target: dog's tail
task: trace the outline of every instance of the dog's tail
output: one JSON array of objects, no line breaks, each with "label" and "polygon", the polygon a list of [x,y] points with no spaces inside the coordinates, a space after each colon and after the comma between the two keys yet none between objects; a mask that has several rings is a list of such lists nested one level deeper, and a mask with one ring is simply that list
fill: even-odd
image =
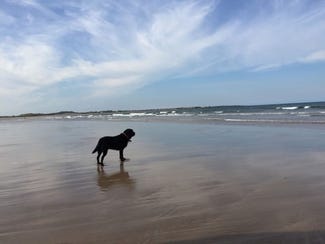
[{"label": "dog's tail", "polygon": [[92,154],[98,151],[98,143],[97,145],[93,151],[92,150]]}]

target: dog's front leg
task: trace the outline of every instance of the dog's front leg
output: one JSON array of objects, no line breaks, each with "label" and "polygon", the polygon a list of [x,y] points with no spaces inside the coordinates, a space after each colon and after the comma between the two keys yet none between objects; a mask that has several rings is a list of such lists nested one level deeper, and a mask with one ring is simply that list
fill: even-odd
[{"label": "dog's front leg", "polygon": [[126,160],[124,157],[123,153],[124,149],[123,149],[119,151],[120,157],[120,159],[122,162]]}]

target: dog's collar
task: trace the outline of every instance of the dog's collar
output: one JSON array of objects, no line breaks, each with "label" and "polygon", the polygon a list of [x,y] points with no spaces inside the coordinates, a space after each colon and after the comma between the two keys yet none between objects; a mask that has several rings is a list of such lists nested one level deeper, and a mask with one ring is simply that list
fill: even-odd
[{"label": "dog's collar", "polygon": [[122,134],[126,137],[129,142],[131,142],[130,138],[123,132]]}]

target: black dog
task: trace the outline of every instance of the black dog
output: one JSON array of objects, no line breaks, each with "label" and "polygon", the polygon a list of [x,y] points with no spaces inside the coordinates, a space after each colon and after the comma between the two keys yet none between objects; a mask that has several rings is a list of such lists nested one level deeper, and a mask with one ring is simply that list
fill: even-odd
[{"label": "black dog", "polygon": [[[118,150],[121,162],[125,161],[126,159],[124,158],[123,151],[125,148],[132,137],[135,136],[135,132],[131,129],[126,129],[124,132],[119,135],[113,137],[109,136],[104,137],[100,138],[96,147],[93,151],[92,153],[98,152],[97,159],[97,164],[105,165],[103,163],[103,161],[105,156],[107,155],[108,149]],[[101,161],[100,159],[99,161],[101,153],[102,154]]]}]

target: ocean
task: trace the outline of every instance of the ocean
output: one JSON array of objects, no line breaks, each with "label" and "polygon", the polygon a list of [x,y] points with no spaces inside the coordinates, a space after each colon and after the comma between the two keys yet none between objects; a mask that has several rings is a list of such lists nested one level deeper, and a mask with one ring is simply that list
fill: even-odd
[{"label": "ocean", "polygon": [[[81,113],[75,112],[67,112],[40,116],[45,119],[52,120],[92,120],[129,121],[171,121],[207,123],[257,123],[261,124],[265,123],[280,124],[325,124],[325,102],[294,103],[264,105],[240,106],[236,105],[230,106],[218,106],[196,107],[171,108],[159,109],[134,110],[120,111],[105,111],[85,112]],[[25,117],[19,117],[20,119]]]}]

